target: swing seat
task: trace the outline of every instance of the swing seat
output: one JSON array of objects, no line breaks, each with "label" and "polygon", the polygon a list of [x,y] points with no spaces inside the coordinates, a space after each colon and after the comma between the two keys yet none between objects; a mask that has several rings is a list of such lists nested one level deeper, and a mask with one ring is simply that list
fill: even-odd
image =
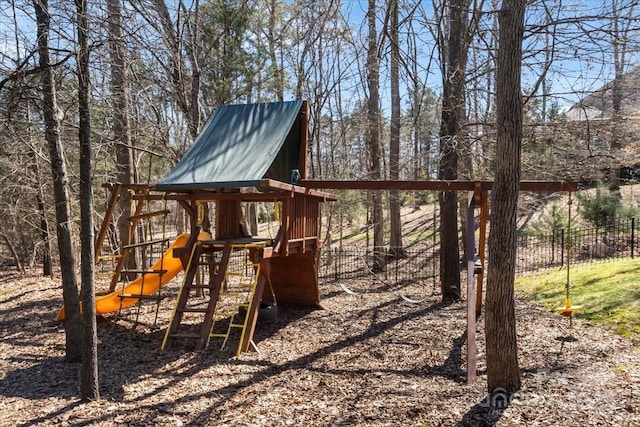
[{"label": "swing seat", "polygon": [[583,310],[583,306],[573,306],[570,299],[566,299],[565,302],[565,306],[563,307],[559,307],[555,309],[556,312],[563,316],[568,317],[572,316],[574,312]]}]

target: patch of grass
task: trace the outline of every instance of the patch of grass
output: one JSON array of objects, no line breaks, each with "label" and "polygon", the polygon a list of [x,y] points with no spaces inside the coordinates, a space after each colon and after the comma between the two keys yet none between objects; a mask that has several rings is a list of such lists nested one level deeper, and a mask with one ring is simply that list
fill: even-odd
[{"label": "patch of grass", "polygon": [[[587,323],[607,325],[617,333],[627,337],[640,338],[640,287],[637,282],[640,275],[640,259],[623,259],[584,265],[575,265],[570,267],[570,298],[573,305],[584,305],[584,310],[573,314]],[[564,305],[567,274],[566,269],[562,269],[529,276],[525,276],[516,278],[516,289],[532,297],[551,310]]]}]

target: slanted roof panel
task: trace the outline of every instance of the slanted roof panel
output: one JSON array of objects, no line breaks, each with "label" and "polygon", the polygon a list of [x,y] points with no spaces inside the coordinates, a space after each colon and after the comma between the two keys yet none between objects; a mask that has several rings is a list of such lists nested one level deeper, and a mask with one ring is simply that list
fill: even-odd
[{"label": "slanted roof panel", "polygon": [[[183,190],[207,188],[234,187],[257,185],[261,179],[265,177],[287,181],[291,170],[298,167],[299,157],[290,153],[299,153],[300,145],[300,129],[293,129],[302,107],[302,101],[290,101],[269,103],[221,106],[217,108],[189,149],[177,164],[155,187],[161,190]],[[280,165],[273,164],[277,158]],[[282,163],[283,158],[288,159]]]}]

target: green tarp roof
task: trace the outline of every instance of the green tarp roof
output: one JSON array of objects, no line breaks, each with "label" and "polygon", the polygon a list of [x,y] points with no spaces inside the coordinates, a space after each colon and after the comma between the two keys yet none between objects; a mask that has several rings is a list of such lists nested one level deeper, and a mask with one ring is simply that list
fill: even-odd
[{"label": "green tarp roof", "polygon": [[256,186],[262,178],[268,178],[289,183],[292,170],[300,167],[301,120],[297,120],[301,113],[302,101],[281,102],[237,105],[225,105],[217,108],[184,156],[177,164],[155,187],[160,190],[185,191],[199,189]]}]

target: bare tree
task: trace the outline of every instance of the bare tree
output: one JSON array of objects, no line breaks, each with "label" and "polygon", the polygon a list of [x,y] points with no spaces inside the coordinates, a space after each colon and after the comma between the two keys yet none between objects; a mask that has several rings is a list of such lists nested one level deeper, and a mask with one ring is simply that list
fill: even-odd
[{"label": "bare tree", "polygon": [[[138,36],[141,43],[150,51],[163,72],[168,82],[168,89],[174,101],[187,121],[188,132],[192,139],[198,135],[200,126],[200,111],[198,102],[200,91],[199,64],[193,61],[194,57],[184,54],[184,43],[183,34],[195,36],[197,33],[194,28],[185,28],[186,25],[192,25],[191,19],[197,19],[199,7],[199,1],[192,2],[190,6],[197,12],[193,15],[187,13],[187,9],[183,1],[178,1],[178,9],[180,13],[176,13],[176,23],[172,18],[169,7],[165,0],[149,0],[150,6],[146,1],[140,0],[129,2],[149,26],[159,35],[162,46],[149,46],[150,40],[144,40]],[[193,48],[192,53],[197,52]],[[191,43],[193,47],[196,43]]]},{"label": "bare tree", "polygon": [[97,352],[97,335],[95,297],[94,262],[93,200],[92,183],[91,128],[90,105],[89,99],[90,93],[89,60],[88,38],[89,28],[87,12],[87,0],[75,0],[76,6],[78,45],[77,61],[78,67],[78,93],[80,157],[80,220],[82,299],[83,310],[82,315],[84,323],[83,334],[80,396],[83,401],[99,399],[98,367]]},{"label": "bare tree", "polygon": [[517,228],[516,217],[519,186],[523,115],[521,89],[522,44],[524,31],[524,19],[526,0],[504,0],[499,13],[499,42],[497,54],[496,79],[497,151],[495,179],[491,194],[492,217],[489,241],[488,284],[486,298],[486,318],[485,323],[488,390],[492,392],[500,388],[513,393],[521,387],[517,348],[514,291],[515,270],[517,246]]},{"label": "bare tree", "polygon": [[614,79],[612,85],[612,118],[611,147],[615,161],[610,170],[609,187],[610,191],[618,191],[620,187],[620,163],[621,157],[619,152],[623,145],[622,139],[623,115],[622,101],[624,96],[623,91],[625,84],[625,73],[628,61],[628,45],[630,36],[631,26],[635,19],[634,12],[636,4],[635,0],[626,3],[622,0],[611,0],[611,7],[610,24],[608,30],[611,42],[614,70]]},{"label": "bare tree", "polygon": [[412,179],[433,179],[436,171],[437,156],[433,156],[435,138],[437,134],[440,121],[440,101],[437,94],[430,88],[427,82],[432,68],[435,63],[435,43],[427,51],[422,50],[429,45],[421,38],[429,32],[421,31],[419,23],[422,19],[426,24],[427,28],[432,28],[430,14],[418,6],[406,20],[407,26],[406,47],[407,55],[403,62],[406,75],[409,81],[410,107],[407,119],[410,123],[412,146],[412,160],[411,173]]},{"label": "bare tree", "polygon": [[36,201],[39,217],[40,217],[39,226],[42,245],[42,258],[43,276],[52,276],[52,264],[51,260],[52,256],[51,251],[51,241],[49,233],[49,222],[46,213],[46,207],[41,175],[38,157],[33,150],[29,150],[29,156],[31,160],[31,168],[35,182],[37,187],[36,192]]},{"label": "bare tree", "polygon": [[[368,47],[366,68],[367,74],[368,95],[367,130],[367,145],[369,152],[369,179],[374,180],[381,180],[380,125],[379,84],[379,66],[376,21],[376,0],[368,0],[367,18],[368,26]],[[380,271],[385,268],[384,239],[384,226],[381,191],[371,191],[372,210],[372,218],[374,229],[373,239],[374,261],[374,271]]]},{"label": "bare tree", "polygon": [[267,30],[267,36],[271,75],[274,82],[273,86],[276,97],[278,101],[283,101],[284,99],[285,76],[284,71],[280,65],[281,62],[278,58],[278,53],[282,54],[282,40],[276,37],[276,22],[277,22],[281,6],[279,0],[268,0],[268,5],[269,14]]},{"label": "bare tree", "polygon": [[33,4],[37,23],[37,28],[39,63],[41,75],[43,116],[45,120],[45,138],[48,144],[52,172],[56,212],[56,228],[61,270],[65,316],[66,360],[72,362],[80,362],[82,353],[82,320],[79,307],[78,287],[74,269],[75,263],[72,241],[72,220],[68,184],[68,176],[60,134],[60,127],[57,115],[57,108],[56,92],[50,60],[49,43],[50,18],[48,0],[33,0]]},{"label": "bare tree", "polygon": [[[109,57],[111,65],[111,96],[113,108],[113,136],[116,165],[116,178],[119,183],[129,184],[134,182],[134,173],[133,158],[131,150],[131,139],[129,109],[129,94],[127,72],[127,58],[123,35],[121,0],[107,0],[109,43]],[[131,244],[130,237],[134,235],[130,231],[130,223],[128,219],[131,215],[131,205],[127,197],[119,197],[118,202],[117,227],[121,245]],[[127,261],[129,269],[135,269],[136,257],[128,257]]]},{"label": "bare tree", "polygon": [[[441,117],[440,142],[439,180],[458,180],[458,166],[463,137],[462,132],[462,122],[466,119],[465,98],[465,84],[468,43],[468,17],[470,0],[449,0],[447,9],[440,12],[440,18],[444,23],[444,33],[440,34],[438,43],[440,50],[443,85],[443,101]],[[454,191],[445,191],[440,194],[441,234],[440,249],[440,274],[443,302],[457,301],[461,297],[459,266],[458,215],[457,195]]]},{"label": "bare tree", "polygon": [[[389,6],[388,6],[390,18],[389,33],[389,38],[391,50],[391,62],[390,66],[391,78],[391,110],[389,160],[389,172],[391,181],[400,179],[400,145],[401,109],[399,65],[400,61],[399,32],[399,21],[398,0],[389,0]],[[392,189],[389,193],[390,223],[390,249],[394,254],[399,255],[404,253],[402,238],[401,213],[400,210],[400,192]]]}]

